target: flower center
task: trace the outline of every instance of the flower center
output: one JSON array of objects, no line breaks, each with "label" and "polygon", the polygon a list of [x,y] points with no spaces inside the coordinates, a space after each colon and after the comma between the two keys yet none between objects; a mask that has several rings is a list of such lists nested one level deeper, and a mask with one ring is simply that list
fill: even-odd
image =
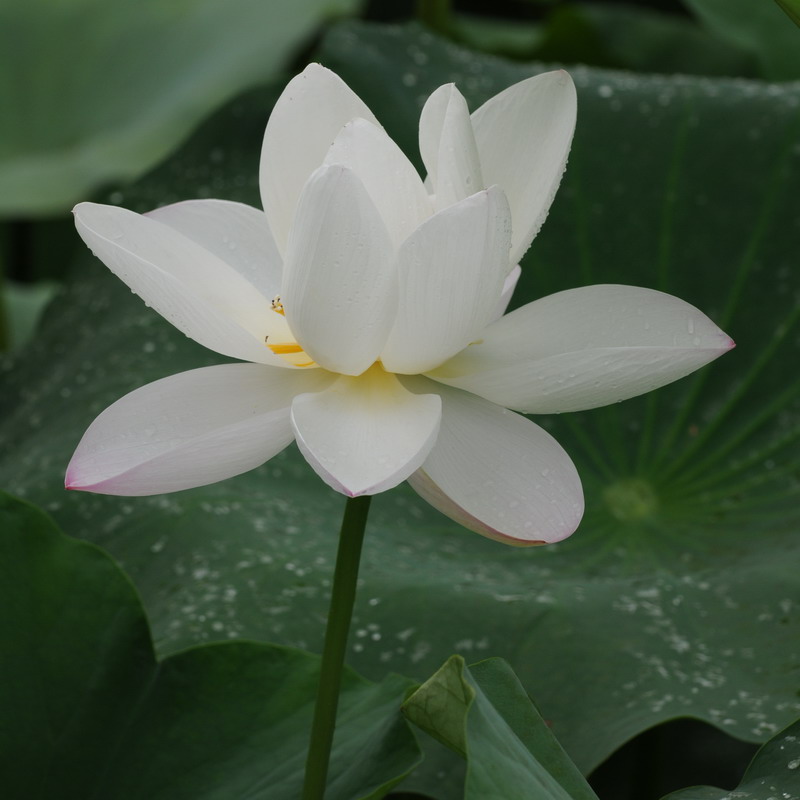
[{"label": "flower center", "polygon": [[[290,364],[297,367],[314,367],[318,366],[294,339],[287,325],[284,321],[276,327],[275,331],[265,336],[265,344],[273,353],[281,357]],[[285,320],[285,311],[279,294],[271,300],[271,310]]]}]

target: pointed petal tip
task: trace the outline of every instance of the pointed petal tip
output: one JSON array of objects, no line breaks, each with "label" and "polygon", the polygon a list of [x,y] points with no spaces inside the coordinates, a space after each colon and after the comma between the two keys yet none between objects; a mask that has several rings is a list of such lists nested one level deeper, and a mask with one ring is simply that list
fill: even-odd
[{"label": "pointed petal tip", "polygon": [[544,73],[532,77],[550,81],[554,84],[565,87],[570,87],[574,92],[575,86],[571,75],[566,69],[559,69]]},{"label": "pointed petal tip", "polygon": [[379,493],[386,490],[379,486],[373,485],[366,488],[361,488],[356,490],[352,490],[347,488],[341,484],[338,484],[342,487],[338,490],[347,497],[352,499],[363,496],[371,496]]},{"label": "pointed petal tip", "polygon": [[349,499],[365,496],[374,496],[400,484],[385,485],[385,482],[376,483],[372,483],[366,486],[347,485],[340,480],[331,472],[322,465],[317,462],[310,464],[320,478],[333,490]]},{"label": "pointed petal tip", "polygon": [[[319,477],[332,489],[350,499],[366,495],[376,494],[375,486],[358,486],[346,484],[321,464],[310,464]],[[297,446],[303,451],[303,443],[296,438]]]},{"label": "pointed petal tip", "polygon": [[91,485],[84,486],[76,484],[71,484],[69,485],[65,484],[65,490],[72,492],[83,492],[96,494],[117,495],[121,495],[124,493],[102,488],[103,484]]},{"label": "pointed petal tip", "polygon": [[71,211],[74,217],[77,217],[83,211],[99,204],[94,203],[87,201],[82,201],[76,204],[75,204]]},{"label": "pointed petal tip", "polygon": [[459,91],[455,82],[451,81],[440,85],[431,93],[427,99],[429,99],[435,95],[446,92],[450,93]]},{"label": "pointed petal tip", "polygon": [[708,343],[704,348],[710,353],[709,362],[717,358],[736,348],[736,342],[722,330],[718,330],[718,343]]},{"label": "pointed petal tip", "polygon": [[97,494],[116,495],[123,496],[131,494],[124,489],[124,483],[118,483],[119,474],[97,480],[93,482],[88,482],[80,477],[80,468],[75,468],[70,462],[65,478],[65,490],[70,491],[77,491]]},{"label": "pointed petal tip", "polygon": [[65,474],[64,483],[64,488],[69,491],[79,490],[83,487],[80,486],[73,473],[73,466],[71,461]]},{"label": "pointed petal tip", "polygon": [[310,62],[304,69],[301,74],[311,73],[316,72],[332,72],[332,70],[328,69],[318,62]]},{"label": "pointed petal tip", "polygon": [[77,491],[101,494],[115,494],[115,492],[101,489],[106,482],[102,481],[96,484],[84,484],[78,479],[70,476],[69,471],[65,478],[64,487],[66,491]]},{"label": "pointed petal tip", "polygon": [[114,478],[99,481],[95,483],[83,483],[80,479],[70,475],[69,469],[65,478],[65,490],[70,491],[78,491],[98,494],[121,495],[128,494],[124,491],[121,491],[113,485]]},{"label": "pointed petal tip", "polygon": [[[334,177],[338,177],[346,175],[356,177],[352,169],[341,163],[328,163],[320,166],[312,172],[308,180],[308,184],[321,181],[329,175]],[[351,123],[347,123],[349,126]],[[358,179],[360,184],[360,179]]]},{"label": "pointed petal tip", "polygon": [[326,78],[331,75],[336,78],[340,77],[336,73],[317,62],[311,62],[295,77],[299,78],[303,78],[315,80],[319,77]]}]

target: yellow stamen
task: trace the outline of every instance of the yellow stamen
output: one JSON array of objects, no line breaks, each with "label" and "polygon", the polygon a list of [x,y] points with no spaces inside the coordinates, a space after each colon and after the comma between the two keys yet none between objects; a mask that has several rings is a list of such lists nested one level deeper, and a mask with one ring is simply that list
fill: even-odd
[{"label": "yellow stamen", "polygon": [[303,350],[301,346],[295,343],[271,344],[266,345],[277,355],[293,354],[303,352]]},{"label": "yellow stamen", "polygon": [[282,357],[289,363],[297,367],[310,367],[317,366],[313,360],[309,360],[308,356],[300,345],[294,342],[285,342],[272,344],[268,342],[269,336],[265,338],[265,344],[274,354]]},{"label": "yellow stamen", "polygon": [[283,316],[285,316],[285,312],[283,304],[282,304],[280,295],[276,295],[271,302],[272,311],[273,310]]},{"label": "yellow stamen", "polygon": [[[270,324],[273,329],[273,333],[266,336],[264,342],[273,353],[281,357],[288,363],[296,367],[316,367],[317,365],[308,355],[298,343],[292,340],[292,335],[286,323],[279,323],[273,318]],[[280,295],[276,295],[271,302],[271,310],[285,318],[284,308]],[[284,341],[273,341],[280,338]]]}]

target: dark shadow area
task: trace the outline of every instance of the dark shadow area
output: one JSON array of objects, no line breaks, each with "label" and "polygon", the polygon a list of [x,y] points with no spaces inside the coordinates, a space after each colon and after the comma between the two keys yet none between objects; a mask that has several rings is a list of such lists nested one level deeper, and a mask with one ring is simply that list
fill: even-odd
[{"label": "dark shadow area", "polygon": [[391,793],[387,795],[386,800],[431,800],[427,795],[423,795],[416,793],[405,793],[402,792],[398,793]]},{"label": "dark shadow area", "polygon": [[681,719],[672,721],[651,729],[630,741],[615,753],[590,776],[590,783],[601,800],[658,800],[671,792],[695,785],[709,785],[729,790],[738,784],[759,746],[737,740],[707,724],[696,720]]},{"label": "dark shadow area", "polygon": [[[453,0],[452,7],[455,11],[498,18],[536,20],[540,20],[547,16],[555,7],[573,5],[575,0],[495,0],[489,4],[484,0]],[[417,0],[370,0],[364,5],[363,19],[385,22],[408,20],[416,17]],[[619,4],[633,6],[641,9],[658,11],[683,16],[691,16],[684,4],[679,0],[614,0]],[[585,5],[607,5],[610,0],[580,0]]]}]

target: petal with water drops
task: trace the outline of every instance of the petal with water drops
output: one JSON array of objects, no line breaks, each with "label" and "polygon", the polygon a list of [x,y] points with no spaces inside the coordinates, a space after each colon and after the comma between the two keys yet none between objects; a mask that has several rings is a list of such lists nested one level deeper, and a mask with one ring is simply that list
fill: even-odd
[{"label": "petal with water drops", "polygon": [[565,71],[556,71],[536,76],[515,84],[492,98],[472,114],[472,119],[485,185],[499,184],[506,193],[511,208],[514,231],[510,263],[518,263],[543,224],[563,174],[575,126],[577,107],[576,91],[570,77]]},{"label": "petal with water drops", "polygon": [[399,246],[419,225],[431,215],[433,207],[417,171],[393,140],[379,127],[363,119],[357,119],[346,124],[334,141],[325,158],[325,164],[337,164],[347,167],[359,178],[382,217],[395,245]]},{"label": "petal with water drops", "polygon": [[399,297],[396,321],[380,357],[387,369],[393,372],[416,374],[433,368],[459,351],[480,335],[495,313],[508,271],[508,255],[511,233],[508,205],[502,192],[495,186],[439,212],[424,224],[401,246],[397,264]]},{"label": "petal with water drops", "polygon": [[288,245],[281,298],[288,323],[298,343],[313,360],[330,371],[353,375],[361,374],[377,359],[393,320],[396,304],[396,282],[393,268],[394,248],[382,219],[358,177],[351,170],[335,165],[320,168],[309,181],[301,196],[294,228]]},{"label": "petal with water drops", "polygon": [[[524,546],[560,541],[575,531],[582,517],[584,505],[581,483],[572,461],[560,445],[543,429],[521,416],[467,393],[442,388],[442,422],[435,446],[419,470],[409,478],[410,485],[427,501],[447,516],[471,530],[507,544]],[[431,383],[422,378],[405,379],[417,391],[431,391]]]},{"label": "petal with water drops", "polygon": [[476,141],[466,101],[453,83],[438,88],[427,100],[420,117],[419,141],[420,152],[428,172],[430,188],[434,195],[435,210],[439,210],[460,201],[485,187],[483,180]]},{"label": "petal with water drops", "polygon": [[349,496],[370,495],[389,489],[403,481],[421,465],[429,453],[438,433],[441,414],[441,401],[437,394],[417,394],[407,391],[396,377],[376,366],[357,378],[343,377],[323,392],[298,396],[292,406],[292,422],[300,450],[321,478],[334,489]]},{"label": "petal with water drops", "polygon": [[280,290],[282,261],[263,211],[241,203],[215,199],[187,200],[150,211],[146,215],[172,228],[198,244],[235,269],[266,297],[271,298]]},{"label": "petal with water drops", "polygon": [[320,370],[283,370],[255,364],[228,364],[197,369],[171,376],[137,389],[110,406],[88,427],[75,452],[66,473],[66,488],[104,494],[139,496],[177,491],[216,482],[257,467],[285,448],[293,439],[289,409],[295,394],[323,390],[334,378]]},{"label": "petal with water drops", "polygon": [[475,393],[501,405],[528,413],[559,413],[593,408],[639,395],[679,379],[732,349],[734,342],[703,313],[679,298],[649,289],[619,285],[595,285],[560,292],[530,303],[508,314],[487,328],[481,343],[471,346],[429,375],[436,380]]},{"label": "petal with water drops", "polygon": [[331,144],[346,123],[355,118],[363,118],[377,125],[377,121],[367,106],[336,74],[318,64],[310,64],[304,71],[289,82],[275,105],[268,122],[263,140],[259,175],[262,203],[279,250],[284,254],[300,194],[309,177],[322,163]]},{"label": "petal with water drops", "polygon": [[122,208],[82,202],[74,210],[76,229],[95,255],[149,305],[181,331],[202,345],[224,355],[249,361],[285,365],[264,346],[263,341],[270,301],[239,271],[210,251],[174,228],[153,217],[140,215]]}]

